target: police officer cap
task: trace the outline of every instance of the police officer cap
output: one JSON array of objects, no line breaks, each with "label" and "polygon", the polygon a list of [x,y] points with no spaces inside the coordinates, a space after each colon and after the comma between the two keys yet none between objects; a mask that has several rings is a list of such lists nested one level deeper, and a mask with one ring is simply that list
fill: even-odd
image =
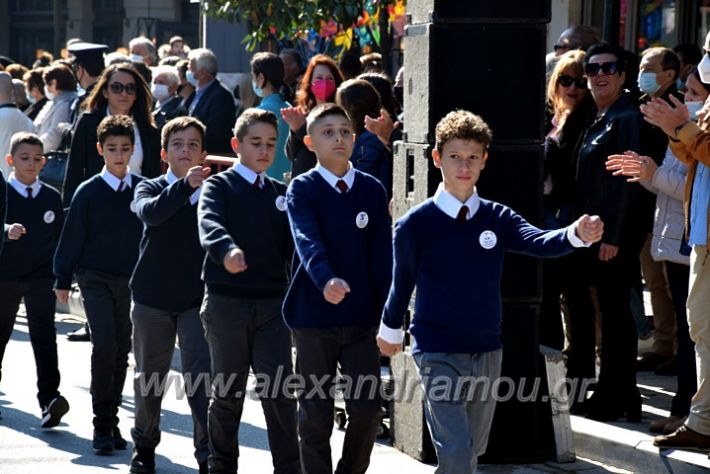
[{"label": "police officer cap", "polygon": [[68,45],[67,51],[74,56],[76,60],[103,59],[103,53],[108,49],[107,45],[84,42],[79,42]]}]

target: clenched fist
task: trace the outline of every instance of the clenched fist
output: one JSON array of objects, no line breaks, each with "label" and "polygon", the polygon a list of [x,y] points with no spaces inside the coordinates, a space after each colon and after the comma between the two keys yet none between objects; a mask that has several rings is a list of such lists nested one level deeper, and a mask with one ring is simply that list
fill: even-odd
[{"label": "clenched fist", "polygon": [[603,234],[604,226],[603,222],[599,216],[590,216],[586,214],[577,219],[575,230],[577,236],[586,243],[594,243],[599,241]]}]

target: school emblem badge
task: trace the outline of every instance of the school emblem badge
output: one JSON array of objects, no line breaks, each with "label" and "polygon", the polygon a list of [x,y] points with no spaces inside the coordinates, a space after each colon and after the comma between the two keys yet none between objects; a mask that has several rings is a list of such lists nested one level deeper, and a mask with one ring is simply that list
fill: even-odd
[{"label": "school emblem badge", "polygon": [[495,246],[497,242],[497,238],[494,232],[490,231],[491,230],[486,230],[481,233],[479,237],[479,242],[481,246],[485,249],[491,249]]},{"label": "school emblem badge", "polygon": [[55,218],[56,217],[54,212],[50,210],[49,210],[44,213],[43,218],[44,222],[48,224],[54,222]]},{"label": "school emblem badge", "polygon": [[285,196],[278,196],[275,201],[276,208],[280,211],[282,211],[282,212],[287,210],[287,204]]},{"label": "school emblem badge", "polygon": [[356,224],[358,228],[362,229],[366,227],[368,225],[369,221],[369,217],[367,213],[365,212],[359,212],[356,218]]}]

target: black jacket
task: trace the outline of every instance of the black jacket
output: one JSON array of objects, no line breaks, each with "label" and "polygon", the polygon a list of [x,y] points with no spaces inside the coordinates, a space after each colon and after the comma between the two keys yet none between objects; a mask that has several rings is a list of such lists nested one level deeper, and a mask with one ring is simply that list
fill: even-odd
[{"label": "black jacket", "polygon": [[48,100],[45,96],[34,104],[31,104],[28,108],[24,110],[25,115],[31,120],[34,121],[37,116],[44,106],[47,104]]},{"label": "black jacket", "polygon": [[647,231],[643,225],[648,217],[638,211],[642,193],[648,193],[637,183],[627,183],[625,176],[615,176],[604,168],[609,155],[622,153],[628,150],[635,150],[642,154],[646,151],[642,146],[642,133],[644,126],[644,121],[636,102],[628,92],[624,92],[609,108],[603,116],[596,117],[597,109],[593,106],[587,126],[577,148],[576,190],[575,209],[577,216],[586,213],[592,215],[597,214],[602,218],[605,227],[602,243],[619,246],[626,242],[635,242],[644,237]]},{"label": "black jacket", "polygon": [[[104,165],[103,159],[98,153],[96,146],[98,140],[96,130],[100,122],[106,115],[106,110],[83,113],[75,127],[69,152],[63,190],[63,202],[65,207],[69,207],[72,198],[78,186],[91,177],[101,172]],[[143,150],[143,161],[141,175],[147,178],[154,178],[161,174],[160,155],[160,135],[158,129],[150,126],[144,128],[139,126],[141,142]]]},{"label": "black jacket", "polygon": [[[199,119],[206,127],[205,147],[208,153],[232,153],[231,144],[232,132],[235,122],[236,113],[233,94],[222,85],[216,78],[207,88],[199,99],[194,109],[190,111],[190,115]],[[197,100],[197,95],[193,100]]]},{"label": "black jacket", "polygon": [[591,95],[587,94],[580,104],[569,114],[556,138],[547,137],[545,141],[545,158],[544,163],[545,177],[550,176],[552,183],[552,190],[550,194],[544,196],[544,202],[546,210],[556,213],[559,209],[571,208],[574,202],[575,192],[576,157],[575,152],[578,143],[586,128],[590,112],[594,105]]},{"label": "black jacket", "polygon": [[177,96],[172,99],[153,111],[153,116],[155,120],[158,130],[161,130],[166,123],[174,118],[187,115],[187,110],[181,104],[181,98]]},{"label": "black jacket", "polygon": [[288,159],[292,162],[291,171],[291,177],[292,179],[299,175],[304,173],[315,167],[317,162],[316,155],[305,146],[303,139],[306,134],[306,126],[305,124],[297,131],[289,130],[289,134],[286,142],[285,149]]}]

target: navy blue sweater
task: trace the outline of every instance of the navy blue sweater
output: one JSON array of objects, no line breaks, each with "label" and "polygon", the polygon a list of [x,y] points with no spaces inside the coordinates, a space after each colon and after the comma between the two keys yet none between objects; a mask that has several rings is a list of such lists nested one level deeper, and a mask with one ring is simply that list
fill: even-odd
[{"label": "navy blue sweater", "polygon": [[145,178],[132,174],[132,186],[121,192],[114,191],[99,174],[92,177],[80,185],[73,197],[54,259],[54,273],[57,279],[55,286],[58,289],[70,289],[73,271],[92,270],[115,276],[130,277],[136,262],[143,226],[132,208],[135,187]]},{"label": "navy blue sweater", "polygon": [[[3,175],[2,171],[0,171],[0,228],[4,229],[4,225],[6,221],[7,195],[7,184]],[[0,255],[3,250],[4,239],[0,239]]]},{"label": "navy blue sweater", "polygon": [[[209,291],[229,296],[244,298],[274,298],[283,297],[288,286],[289,267],[293,253],[293,243],[289,230],[288,217],[282,204],[287,187],[283,183],[267,177],[262,188],[257,190],[231,167],[223,172],[210,177],[203,186],[198,209],[198,220],[200,241],[203,248],[207,253],[202,274]],[[245,271],[235,274],[227,272],[223,264],[224,257],[231,250],[237,248],[243,250],[248,267]]]},{"label": "navy blue sweater", "polygon": [[182,312],[200,305],[203,295],[204,286],[200,277],[205,254],[200,245],[197,227],[197,204],[191,205],[189,199],[195,190],[190,186],[185,178],[176,181],[169,185],[165,175],[151,180],[145,180],[136,186],[134,203],[137,215],[145,224],[137,263],[130,282],[133,300],[140,304],[167,311]]},{"label": "navy blue sweater", "polygon": [[[57,243],[62,230],[63,218],[63,211],[61,197],[57,190],[43,183],[40,189],[32,199],[26,198],[11,186],[7,185],[7,223],[4,228],[5,247],[0,256],[0,281],[27,281],[52,278],[52,262]],[[7,240],[7,232],[10,225],[17,223],[22,224],[27,232],[17,240]]]},{"label": "navy blue sweater", "polygon": [[505,252],[510,251],[541,257],[553,257],[569,253],[574,249],[566,237],[567,228],[550,231],[543,231],[531,225],[511,209],[501,204],[482,199],[475,215],[466,222],[460,222],[441,211],[431,198],[412,209],[396,223],[394,234],[394,260],[393,281],[383,314],[384,325],[396,329],[401,327],[415,286],[416,290],[415,310],[409,330],[414,337],[413,352],[479,353],[495,350],[501,347],[501,306],[500,283]]},{"label": "navy blue sweater", "polygon": [[[381,183],[371,176],[356,170],[352,188],[344,195],[328,184],[315,168],[291,181],[287,196],[289,217],[299,260],[293,279],[285,300],[283,312],[286,323],[293,328],[319,328],[343,326],[373,327],[377,325],[391,280],[392,256],[391,225],[385,191]],[[336,277],[344,279],[352,289],[339,304],[333,305],[324,299],[323,290],[327,282]],[[367,225],[361,227],[356,224],[357,216],[364,212],[368,215]]]}]

